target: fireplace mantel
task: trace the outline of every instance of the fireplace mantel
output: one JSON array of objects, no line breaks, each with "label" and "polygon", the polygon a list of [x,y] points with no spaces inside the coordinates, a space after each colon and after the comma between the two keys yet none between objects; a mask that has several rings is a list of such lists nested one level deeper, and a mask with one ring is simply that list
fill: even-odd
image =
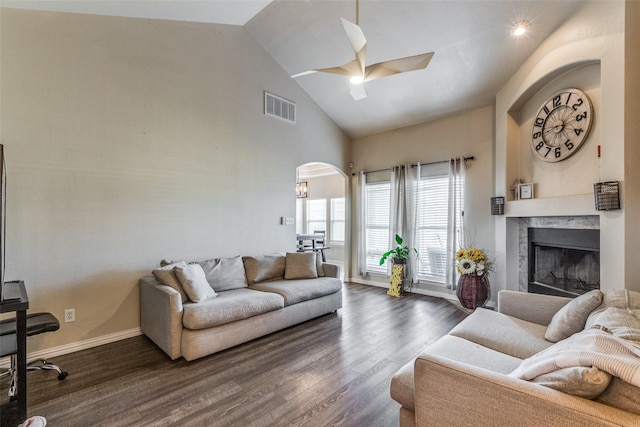
[{"label": "fireplace mantel", "polygon": [[521,218],[534,217],[559,216],[581,216],[596,215],[594,197],[593,193],[547,198],[512,201],[506,202],[505,209],[505,216]]}]

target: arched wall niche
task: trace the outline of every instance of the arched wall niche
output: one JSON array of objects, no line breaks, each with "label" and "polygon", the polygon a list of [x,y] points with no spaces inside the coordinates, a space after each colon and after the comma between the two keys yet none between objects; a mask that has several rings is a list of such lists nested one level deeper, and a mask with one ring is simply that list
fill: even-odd
[{"label": "arched wall niche", "polygon": [[[603,145],[606,150],[606,141],[601,141],[599,116],[601,101],[601,65],[599,60],[586,60],[564,65],[544,75],[523,91],[515,100],[507,111],[506,118],[506,190],[507,200],[517,200],[515,186],[518,181],[525,183],[534,183],[535,198],[544,198],[570,196],[591,193],[593,189],[593,183],[601,180],[598,153],[598,146]],[[557,92],[567,88],[577,88],[587,94],[593,106],[594,118],[588,138],[574,154],[562,161],[554,163],[543,162],[531,154],[531,135],[534,117],[542,104]]]}]

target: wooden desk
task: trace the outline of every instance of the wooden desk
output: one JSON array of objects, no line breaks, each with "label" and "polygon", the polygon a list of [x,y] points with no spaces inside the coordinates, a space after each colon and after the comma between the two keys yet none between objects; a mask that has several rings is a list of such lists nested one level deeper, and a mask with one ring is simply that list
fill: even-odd
[{"label": "wooden desk", "polygon": [[16,425],[22,423],[27,417],[27,359],[26,326],[26,317],[29,306],[29,301],[24,282],[22,281],[6,282],[2,285],[7,287],[14,286],[19,287],[21,298],[16,300],[6,301],[0,301],[0,313],[16,312],[16,334],[0,336],[0,340],[10,340],[15,341],[2,344],[2,348],[11,348],[14,344],[17,349],[17,393],[16,400],[8,403],[1,408],[2,414],[2,425],[12,425],[4,422],[7,420],[17,421]]}]

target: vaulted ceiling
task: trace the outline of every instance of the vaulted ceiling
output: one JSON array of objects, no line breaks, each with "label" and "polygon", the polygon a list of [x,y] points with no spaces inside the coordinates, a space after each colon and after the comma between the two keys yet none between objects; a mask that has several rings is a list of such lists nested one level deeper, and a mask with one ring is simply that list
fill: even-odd
[{"label": "vaulted ceiling", "polygon": [[[493,104],[496,93],[540,44],[580,6],[581,0],[538,1],[534,0],[360,0],[359,23],[367,39],[367,64],[428,52],[436,52],[427,69],[399,74],[365,83],[368,98],[356,101],[349,95],[349,77],[320,73],[299,77],[295,80],[333,120],[337,125],[354,138],[436,119],[456,112]],[[168,0],[164,1],[132,0],[73,1],[69,0],[3,0],[2,7],[22,7],[46,10],[243,25],[291,76],[310,69],[339,66],[355,58],[339,18],[356,21],[356,0]],[[519,38],[510,34],[513,24],[523,18],[531,23],[530,32]]]}]

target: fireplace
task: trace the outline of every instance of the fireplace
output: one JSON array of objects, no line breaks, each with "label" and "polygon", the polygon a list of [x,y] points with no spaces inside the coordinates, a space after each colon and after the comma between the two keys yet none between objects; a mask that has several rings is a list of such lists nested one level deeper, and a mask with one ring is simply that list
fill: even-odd
[{"label": "fireplace", "polygon": [[593,229],[532,228],[528,228],[528,292],[570,297],[578,296],[591,290],[600,288],[599,237],[599,230]]}]

